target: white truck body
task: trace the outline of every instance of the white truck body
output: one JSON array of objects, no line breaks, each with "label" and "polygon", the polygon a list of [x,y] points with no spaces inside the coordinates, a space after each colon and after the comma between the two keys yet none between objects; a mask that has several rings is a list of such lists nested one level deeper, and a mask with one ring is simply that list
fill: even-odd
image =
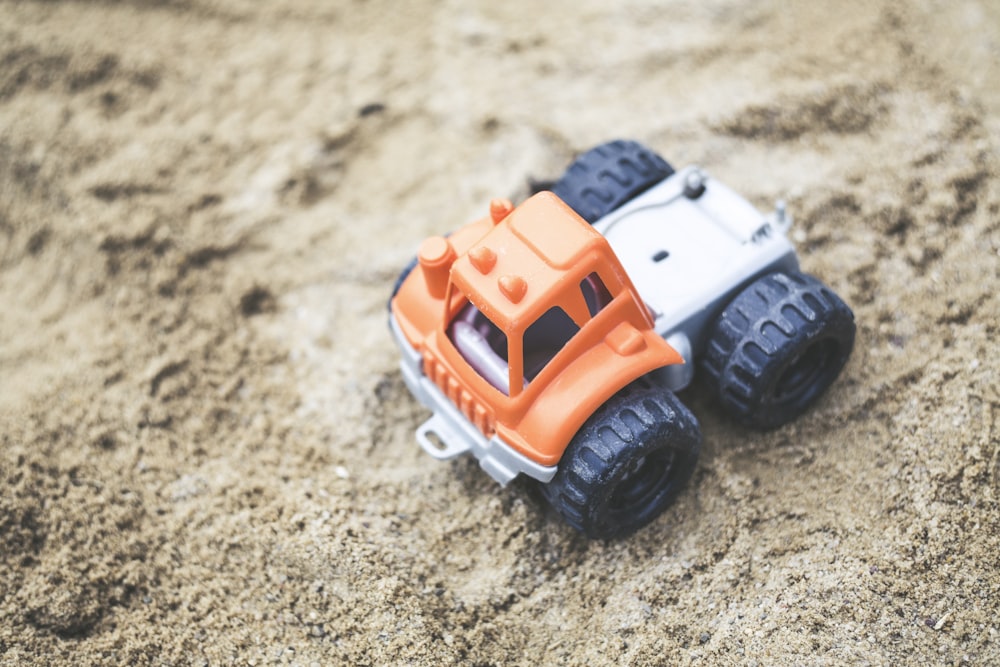
[{"label": "white truck body", "polygon": [[654,315],[656,332],[666,339],[685,359],[686,364],[668,368],[671,388],[676,392],[689,384],[694,374],[693,362],[703,351],[708,329],[715,317],[743,287],[760,275],[773,271],[791,271],[799,269],[794,248],[785,234],[791,223],[780,203],[773,214],[765,216],[742,197],[723,184],[705,175],[698,167],[690,166],[676,173],[594,223],[594,227],[606,237],[644,300]]}]

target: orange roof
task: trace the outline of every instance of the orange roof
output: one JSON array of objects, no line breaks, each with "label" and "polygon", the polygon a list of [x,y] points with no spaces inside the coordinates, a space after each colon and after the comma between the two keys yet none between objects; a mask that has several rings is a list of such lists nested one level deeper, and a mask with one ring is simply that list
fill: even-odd
[{"label": "orange roof", "polygon": [[530,324],[545,308],[553,303],[553,294],[563,289],[568,281],[580,282],[572,270],[591,249],[602,242],[603,237],[551,192],[540,192],[526,201],[495,226],[464,255],[455,261],[451,269],[453,282],[467,295],[474,305],[502,329],[508,331]]}]

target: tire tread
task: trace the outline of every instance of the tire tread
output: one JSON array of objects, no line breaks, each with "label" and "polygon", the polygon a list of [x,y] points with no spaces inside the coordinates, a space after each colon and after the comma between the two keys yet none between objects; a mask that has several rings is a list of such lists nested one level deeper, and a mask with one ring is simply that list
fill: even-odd
[{"label": "tire tread", "polygon": [[598,146],[583,153],[569,166],[562,177],[553,184],[552,190],[582,217],[590,223],[594,222],[674,173],[673,168],[661,157],[650,149],[635,141],[616,140]]},{"label": "tire tread", "polygon": [[845,363],[853,346],[855,327],[851,309],[820,281],[810,275],[798,272],[776,272],[759,278],[735,297],[720,316],[709,339],[701,366],[723,405],[739,422],[764,428],[774,428],[798,416],[826,387],[822,388],[795,411],[784,415],[764,414],[761,381],[787,351],[804,337],[815,335],[825,327],[830,329],[843,345],[836,370],[829,379],[831,383]]},{"label": "tire tread", "polygon": [[[608,539],[628,534],[654,518],[661,508],[652,516],[644,516],[634,523],[621,526],[607,526],[594,519],[595,503],[605,495],[604,485],[610,471],[621,465],[620,456],[622,452],[641,446],[643,434],[658,425],[669,424],[678,442],[678,450],[681,455],[682,474],[691,475],[700,445],[700,433],[697,421],[674,394],[646,375],[621,390],[607,402],[583,425],[565,453],[556,477],[549,483],[541,486],[542,493],[571,526],[593,537]],[[676,494],[674,490],[663,507],[668,505]]]}]

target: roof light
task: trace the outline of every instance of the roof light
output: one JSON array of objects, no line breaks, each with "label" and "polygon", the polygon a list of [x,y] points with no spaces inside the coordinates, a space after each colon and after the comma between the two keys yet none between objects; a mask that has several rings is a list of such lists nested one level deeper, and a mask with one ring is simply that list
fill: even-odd
[{"label": "roof light", "polygon": [[477,271],[484,275],[489,274],[496,264],[497,256],[495,252],[490,248],[486,246],[479,246],[472,249],[468,254],[470,262]]},{"label": "roof light", "polygon": [[514,206],[510,200],[501,198],[496,198],[490,201],[490,216],[494,224],[498,223],[513,211]]},{"label": "roof light", "polygon": [[522,277],[514,275],[506,275],[498,278],[498,286],[502,294],[510,301],[515,304],[520,302],[524,296],[527,290],[527,283]]}]

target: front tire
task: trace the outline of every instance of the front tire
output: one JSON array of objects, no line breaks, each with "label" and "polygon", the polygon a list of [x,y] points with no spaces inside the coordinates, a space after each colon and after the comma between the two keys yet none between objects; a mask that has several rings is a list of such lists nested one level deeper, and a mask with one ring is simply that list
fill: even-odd
[{"label": "front tire", "polygon": [[738,422],[765,429],[776,428],[798,417],[825,392],[845,366],[853,347],[856,327],[851,309],[831,290],[814,277],[795,271],[767,274],[749,285],[725,308],[715,325],[704,356],[703,368],[721,404]]},{"label": "front tire", "polygon": [[628,535],[657,517],[671,504],[694,470],[700,447],[699,423],[686,407],[653,375],[647,375],[622,389],[593,414],[574,437],[563,456],[556,477],[540,488],[547,500],[572,526],[593,538],[610,539]]}]

